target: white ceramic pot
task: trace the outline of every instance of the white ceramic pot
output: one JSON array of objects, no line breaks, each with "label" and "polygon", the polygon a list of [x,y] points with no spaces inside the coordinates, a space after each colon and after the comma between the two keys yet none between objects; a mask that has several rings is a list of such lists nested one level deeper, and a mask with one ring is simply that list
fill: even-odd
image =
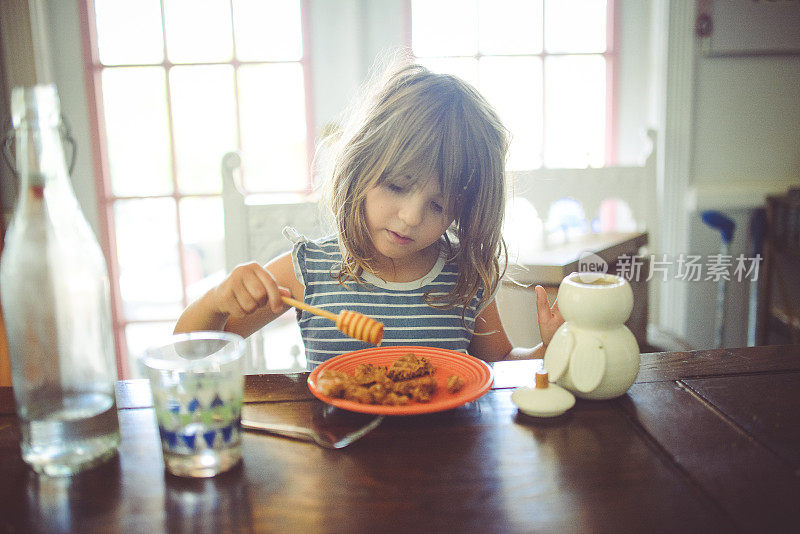
[{"label": "white ceramic pot", "polygon": [[545,353],[544,366],[550,375],[550,379],[579,397],[587,399],[609,399],[625,394],[635,380],[639,369],[639,348],[634,336],[624,323],[630,315],[633,305],[633,294],[630,286],[624,278],[612,274],[572,273],[563,279],[559,287],[558,305],[565,322],[556,332]]}]

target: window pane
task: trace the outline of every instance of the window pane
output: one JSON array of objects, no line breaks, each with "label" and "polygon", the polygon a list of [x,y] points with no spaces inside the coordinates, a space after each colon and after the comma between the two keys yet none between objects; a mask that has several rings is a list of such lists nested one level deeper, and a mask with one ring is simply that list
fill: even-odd
[{"label": "window pane", "polygon": [[236,56],[243,61],[300,60],[303,52],[302,47],[301,13],[299,0],[233,0],[233,11],[235,30]]},{"label": "window pane", "polygon": [[223,154],[236,148],[236,119],[233,70],[229,65],[174,67],[170,72],[171,92],[177,180],[181,193],[221,193],[220,163]]},{"label": "window pane", "polygon": [[547,136],[545,140],[545,167],[570,167],[603,166],[605,158],[606,80],[605,58],[599,56],[576,56],[548,57],[545,63],[545,111]]},{"label": "window pane", "polygon": [[150,347],[161,343],[172,334],[175,326],[175,321],[168,322],[158,322],[138,323],[128,324],[125,328],[125,335],[127,343],[130,376],[125,377],[129,379],[138,378],[144,378],[140,368],[138,360],[143,355],[145,350]]},{"label": "window pane", "polygon": [[123,200],[114,203],[114,212],[120,276],[119,280],[125,320],[176,319],[183,309],[182,289],[177,244],[177,225],[174,200],[170,198]]},{"label": "window pane", "polygon": [[112,192],[118,196],[136,196],[170,194],[172,189],[170,146],[164,71],[159,67],[106,68],[101,74],[105,121]]},{"label": "window pane", "polygon": [[232,42],[230,4],[229,0],[164,0],[165,21],[167,44],[167,55],[172,62],[179,63],[225,61],[232,59],[233,46]]},{"label": "window pane", "polygon": [[179,205],[181,218],[181,234],[183,242],[187,291],[188,301],[194,301],[213,286],[221,282],[225,275],[224,222],[223,205],[220,197],[205,198],[189,197],[181,200]]},{"label": "window pane", "polygon": [[548,52],[568,53],[573,52],[604,52],[607,46],[606,37],[606,25],[607,15],[606,0],[546,0],[545,5],[545,47]]},{"label": "window pane", "polygon": [[305,93],[302,69],[299,63],[244,66],[239,69],[239,87],[243,168],[243,184],[247,191],[276,191],[303,190],[306,186],[308,172],[307,165],[305,104]]},{"label": "window pane", "polygon": [[475,55],[477,51],[478,40],[477,35],[477,0],[412,0],[412,34],[413,52],[418,56],[467,55]]},{"label": "window pane", "polygon": [[472,57],[452,57],[448,58],[420,58],[419,63],[434,72],[441,73],[452,74],[477,87],[478,83],[478,61]]},{"label": "window pane", "polygon": [[542,120],[542,65],[540,57],[483,57],[480,62],[480,90],[497,110],[504,124],[512,133],[512,137],[507,168],[511,170],[525,170],[539,168],[541,164]]},{"label": "window pane", "polygon": [[542,0],[480,0],[480,50],[482,54],[531,54],[542,53]]},{"label": "window pane", "polygon": [[163,43],[160,4],[159,0],[95,0],[95,6],[99,59],[102,64],[109,65],[159,63],[163,60]]}]

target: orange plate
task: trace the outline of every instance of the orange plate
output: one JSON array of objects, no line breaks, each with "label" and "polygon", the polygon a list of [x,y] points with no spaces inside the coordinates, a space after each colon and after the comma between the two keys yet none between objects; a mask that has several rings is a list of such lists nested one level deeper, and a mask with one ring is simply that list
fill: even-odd
[{"label": "orange plate", "polygon": [[[311,372],[308,378],[308,384],[311,391],[317,398],[336,407],[355,412],[386,415],[411,415],[437,412],[455,408],[480,397],[488,391],[493,381],[492,369],[483,361],[468,355],[450,350],[416,346],[391,346],[365,349],[343,354],[327,360]],[[424,403],[412,402],[403,406],[377,405],[365,404],[324,395],[317,390],[317,379],[320,373],[326,370],[336,370],[353,375],[357,364],[368,364],[389,366],[399,357],[409,352],[426,357],[436,368],[435,375],[438,387],[430,402]],[[448,377],[454,374],[460,376],[464,382],[463,388],[453,395],[447,391],[446,384]]]}]

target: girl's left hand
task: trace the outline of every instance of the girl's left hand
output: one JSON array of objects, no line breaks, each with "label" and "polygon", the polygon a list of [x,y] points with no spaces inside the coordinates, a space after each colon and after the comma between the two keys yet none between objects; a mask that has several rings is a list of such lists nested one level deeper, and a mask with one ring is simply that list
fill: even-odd
[{"label": "girl's left hand", "polygon": [[540,335],[545,348],[549,344],[558,328],[563,324],[564,320],[558,308],[557,297],[551,308],[546,291],[540,284],[535,287],[537,306],[537,310]]}]

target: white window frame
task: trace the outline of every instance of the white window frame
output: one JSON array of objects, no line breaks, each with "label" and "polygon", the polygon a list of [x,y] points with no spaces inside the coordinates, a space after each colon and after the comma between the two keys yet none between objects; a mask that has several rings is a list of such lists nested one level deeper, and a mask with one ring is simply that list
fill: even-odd
[{"label": "white window frame", "polygon": [[[601,53],[591,53],[605,58],[606,72],[606,101],[605,166],[611,166],[618,163],[618,105],[617,101],[620,73],[619,65],[620,21],[620,9],[618,0],[607,0],[606,11],[607,15],[606,50]],[[405,8],[406,18],[405,23],[406,45],[412,51],[412,0],[405,0]],[[573,53],[548,53],[543,45],[541,54],[519,54],[514,56],[539,57],[544,61],[549,56],[575,55]],[[439,57],[464,57],[478,60],[482,57],[502,57],[502,55],[485,55],[478,52],[471,56],[435,56]],[[546,145],[546,132],[543,120],[542,129],[542,147]],[[543,72],[542,81],[542,93],[545,97],[546,76]],[[546,26],[543,30],[542,38],[545,38]],[[547,111],[543,109],[543,117]]]},{"label": "white window frame", "polygon": [[[96,189],[101,246],[108,261],[111,287],[112,315],[118,373],[121,379],[130,378],[131,371],[126,333],[126,327],[131,324],[142,323],[174,323],[176,318],[158,318],[151,320],[138,320],[125,318],[119,280],[120,268],[118,260],[113,207],[115,202],[122,200],[153,198],[173,198],[175,202],[179,257],[184,307],[188,306],[186,261],[181,230],[180,200],[185,197],[204,198],[222,198],[222,193],[196,194],[184,194],[179,191],[175,180],[172,194],[148,196],[117,196],[112,193],[106,136],[104,126],[103,97],[101,86],[102,70],[117,67],[101,65],[98,55],[98,43],[95,16],[94,0],[79,0],[79,7],[88,103],[91,141],[94,157],[94,173],[96,177]],[[315,142],[311,66],[311,54],[309,14],[309,0],[300,0],[303,53],[299,61],[303,71],[305,94],[307,166],[305,188],[296,192],[302,194],[309,193],[313,187],[311,168],[313,160]],[[169,93],[169,68],[191,64],[175,65],[169,61],[165,48],[164,57],[161,63],[145,65],[164,68],[167,75],[167,104],[172,156],[172,177],[176,176],[173,140],[173,123]],[[230,61],[214,63],[231,65],[236,73],[240,65],[272,63],[268,61],[243,62],[234,58]],[[166,31],[164,27],[164,0],[161,1],[162,34]],[[237,120],[237,142],[241,143],[240,125]],[[237,90],[236,105],[238,114],[239,99]],[[125,67],[145,66],[125,64]]]}]

